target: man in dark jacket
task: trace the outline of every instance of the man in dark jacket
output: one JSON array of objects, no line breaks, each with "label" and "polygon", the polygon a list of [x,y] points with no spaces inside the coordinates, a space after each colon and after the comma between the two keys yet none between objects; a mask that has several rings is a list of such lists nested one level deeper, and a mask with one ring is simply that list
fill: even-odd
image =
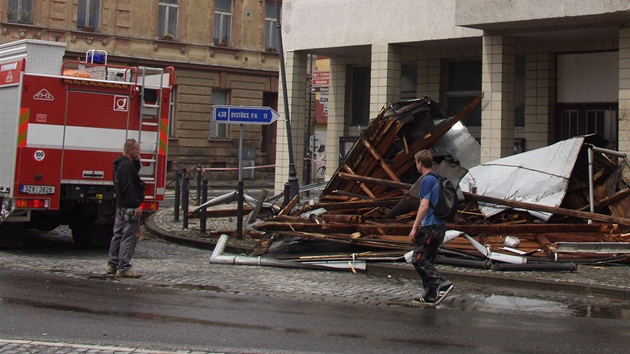
[{"label": "man in dark jacket", "polygon": [[144,194],[145,184],[140,178],[138,173],[140,165],[139,163],[140,145],[135,139],[127,139],[124,144],[124,154],[114,160],[114,185],[116,197],[116,212],[113,232],[114,234],[110,244],[108,265],[106,270],[107,274],[114,274],[118,278],[139,278],[141,275],[132,269],[131,260],[135,251],[140,225],[140,220],[142,213],[140,206],[144,201]]}]

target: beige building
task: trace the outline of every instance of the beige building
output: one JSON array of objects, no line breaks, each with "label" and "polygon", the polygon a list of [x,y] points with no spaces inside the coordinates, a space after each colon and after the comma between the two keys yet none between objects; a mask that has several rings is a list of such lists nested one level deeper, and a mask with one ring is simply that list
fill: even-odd
[{"label": "beige building", "polygon": [[[303,123],[308,93],[303,88],[309,71],[308,62],[310,55],[330,56],[326,149],[328,177],[337,169],[345,138],[356,136],[385,104],[415,97],[429,96],[456,112],[483,92],[485,97],[479,107],[465,119],[464,123],[481,144],[481,163],[523,151],[539,148],[576,135],[598,133],[610,141],[610,148],[630,154],[630,0],[557,0],[551,1],[529,0],[388,0],[284,0],[282,34],[286,56],[288,96],[295,151],[303,151]],[[281,189],[289,174],[284,121],[279,121],[276,190]],[[297,172],[302,170],[302,160],[294,155]]]},{"label": "beige building", "polygon": [[[238,165],[239,125],[214,124],[211,120],[212,106],[218,104],[276,107],[278,94],[277,18],[274,1],[252,0],[0,0],[0,43],[32,38],[67,43],[66,59],[84,58],[88,49],[106,50],[109,64],[157,67],[173,66],[175,70],[175,94],[172,102],[169,147],[169,171],[181,168],[193,168],[198,164],[211,169],[205,172],[210,179],[236,178]],[[258,166],[275,163],[275,126],[245,125],[244,130],[244,147]],[[257,170],[256,177],[272,176],[274,168]]]}]

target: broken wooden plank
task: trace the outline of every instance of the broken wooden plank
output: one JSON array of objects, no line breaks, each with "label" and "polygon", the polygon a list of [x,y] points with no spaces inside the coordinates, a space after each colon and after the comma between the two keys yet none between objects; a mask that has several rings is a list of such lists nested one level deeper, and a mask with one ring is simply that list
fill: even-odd
[{"label": "broken wooden plank", "polygon": [[294,197],[278,214],[278,215],[282,215],[289,214],[293,208],[297,203],[299,199],[299,194],[295,196]]},{"label": "broken wooden plank", "polygon": [[401,197],[394,197],[396,198],[380,199],[365,201],[336,202],[328,203],[319,203],[312,206],[314,209],[319,208],[324,208],[328,210],[341,210],[339,209],[348,210],[356,210],[360,208],[369,208],[381,206],[394,206],[400,201]]},{"label": "broken wooden plank", "polygon": [[[365,193],[368,197],[372,198],[376,198],[376,197],[367,186],[363,183],[359,181],[358,183],[360,187]],[[352,169],[346,164],[344,164],[342,168],[346,171],[351,175],[356,175]]]},{"label": "broken wooden plank", "polygon": [[350,180],[354,180],[363,182],[376,184],[400,189],[409,190],[413,184],[410,184],[398,181],[394,181],[376,178],[345,173],[339,171],[338,176],[341,178]]},{"label": "broken wooden plank", "polygon": [[542,235],[538,235],[537,240],[540,245],[543,249],[549,258],[550,260],[555,261],[558,259],[557,251],[555,245],[550,242],[546,237]]},{"label": "broken wooden plank", "polygon": [[400,180],[396,174],[392,171],[388,164],[384,161],[383,160],[382,156],[375,150],[369,142],[365,141],[362,141],[364,145],[371,154],[375,160],[379,163],[381,167],[386,173],[388,177],[392,180],[396,182],[400,182]]},{"label": "broken wooden plank", "polygon": [[[484,235],[514,235],[525,234],[548,233],[572,233],[576,234],[585,233],[598,233],[602,235],[616,231],[619,226],[612,224],[533,224],[529,223],[525,224],[490,224],[478,225],[472,224],[466,225],[462,225],[447,223],[447,229],[461,231],[471,236]],[[413,220],[406,223],[390,224],[377,224],[379,223],[363,224],[358,226],[358,231],[366,233],[397,234],[408,234],[411,229]]]}]

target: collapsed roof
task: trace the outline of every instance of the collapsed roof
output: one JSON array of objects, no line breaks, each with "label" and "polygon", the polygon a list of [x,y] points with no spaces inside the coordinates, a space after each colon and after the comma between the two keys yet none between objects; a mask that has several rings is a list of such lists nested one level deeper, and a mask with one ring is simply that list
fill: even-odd
[{"label": "collapsed roof", "polygon": [[[379,251],[388,259],[393,256],[401,258],[412,246],[408,238],[419,201],[412,187],[419,177],[412,156],[421,149],[432,149],[436,163],[435,170],[448,178],[461,189],[461,202],[457,218],[447,224],[448,236],[441,249],[442,258],[485,258],[498,262],[520,263],[548,261],[607,259],[616,261],[627,260],[630,221],[628,217],[630,188],[622,176],[622,169],[628,166],[623,155],[605,149],[608,142],[596,135],[577,137],[543,148],[480,164],[480,146],[460,122],[484,98],[482,94],[456,115],[451,115],[438,103],[427,97],[394,104],[381,111],[357,140],[318,198],[300,207],[291,202],[276,216],[254,227],[276,241],[289,237],[350,245],[370,254],[372,260]],[[590,244],[608,242],[605,251]],[[505,247],[515,239],[517,247]]]}]

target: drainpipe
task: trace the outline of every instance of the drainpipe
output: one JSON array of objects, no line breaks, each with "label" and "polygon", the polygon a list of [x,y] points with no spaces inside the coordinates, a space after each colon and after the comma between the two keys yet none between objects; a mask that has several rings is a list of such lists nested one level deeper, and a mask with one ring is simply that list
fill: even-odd
[{"label": "drainpipe", "polygon": [[[589,169],[588,167],[589,183],[589,205],[590,209],[589,209],[591,213],[594,213],[594,197],[593,174],[593,161],[594,157],[593,148],[591,145],[588,150],[588,161]],[[592,224],[592,219],[588,219],[588,224]]]}]

